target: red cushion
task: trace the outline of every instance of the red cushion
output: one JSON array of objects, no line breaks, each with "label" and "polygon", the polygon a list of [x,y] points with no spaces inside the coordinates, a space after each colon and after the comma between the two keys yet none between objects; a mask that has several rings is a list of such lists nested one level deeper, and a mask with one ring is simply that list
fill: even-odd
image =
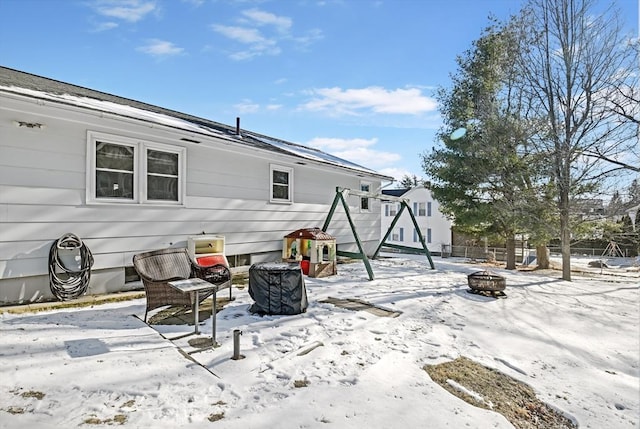
[{"label": "red cushion", "polygon": [[196,257],[197,264],[203,266],[207,267],[212,266],[217,264],[221,264],[228,267],[228,263],[224,255],[210,255],[208,256]]}]

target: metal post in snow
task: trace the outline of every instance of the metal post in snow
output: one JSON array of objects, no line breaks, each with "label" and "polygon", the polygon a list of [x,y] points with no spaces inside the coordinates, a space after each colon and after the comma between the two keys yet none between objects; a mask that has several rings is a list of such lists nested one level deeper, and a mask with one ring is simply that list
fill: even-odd
[{"label": "metal post in snow", "polygon": [[237,329],[233,331],[233,338],[234,348],[233,355],[231,359],[235,360],[239,360],[244,358],[245,356],[240,354],[240,336],[243,332]]}]

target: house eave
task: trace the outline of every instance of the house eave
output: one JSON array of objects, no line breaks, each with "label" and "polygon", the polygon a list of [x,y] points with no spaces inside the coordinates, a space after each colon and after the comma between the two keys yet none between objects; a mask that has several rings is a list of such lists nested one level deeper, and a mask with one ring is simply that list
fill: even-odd
[{"label": "house eave", "polygon": [[[185,143],[198,144],[200,139],[210,139],[237,147],[248,148],[267,154],[275,154],[290,159],[292,163],[333,169],[362,177],[392,182],[394,178],[330,155],[316,149],[270,137],[248,130],[243,130],[213,121],[129,99],[6,68],[0,66],[0,71],[6,70],[6,77],[0,80],[0,92],[15,97],[24,97],[35,100],[41,104],[51,103],[85,111],[91,111],[103,116],[107,115],[132,121],[156,128],[161,128],[188,134],[182,139]],[[22,79],[30,84],[24,86],[14,81]],[[52,88],[39,88],[40,84]]]}]

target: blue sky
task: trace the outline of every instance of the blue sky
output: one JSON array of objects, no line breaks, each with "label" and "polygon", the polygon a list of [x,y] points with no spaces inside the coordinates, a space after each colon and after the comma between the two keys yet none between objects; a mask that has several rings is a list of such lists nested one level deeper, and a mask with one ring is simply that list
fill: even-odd
[{"label": "blue sky", "polygon": [[[419,155],[436,145],[434,135],[441,123],[433,90],[449,84],[449,75],[456,71],[455,58],[469,48],[487,24],[490,13],[502,20],[518,11],[524,0],[102,0],[0,0],[0,65],[184,112],[232,125],[239,116],[242,128],[320,149],[397,178],[407,174],[423,175]],[[638,0],[617,0],[628,32],[638,34]],[[600,5],[609,5],[609,0],[598,0]]]}]

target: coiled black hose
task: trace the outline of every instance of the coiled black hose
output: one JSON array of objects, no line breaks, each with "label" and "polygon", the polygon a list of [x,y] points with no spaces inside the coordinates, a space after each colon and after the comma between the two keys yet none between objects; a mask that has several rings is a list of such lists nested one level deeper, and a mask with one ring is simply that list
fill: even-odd
[{"label": "coiled black hose", "polygon": [[[67,233],[53,243],[50,249],[49,256],[49,278],[51,291],[56,298],[61,301],[77,298],[86,292],[89,282],[91,274],[91,270],[94,260],[90,250],[76,234]],[[79,268],[73,269],[68,268],[59,260],[58,250],[76,250],[79,252],[80,264]]]}]

